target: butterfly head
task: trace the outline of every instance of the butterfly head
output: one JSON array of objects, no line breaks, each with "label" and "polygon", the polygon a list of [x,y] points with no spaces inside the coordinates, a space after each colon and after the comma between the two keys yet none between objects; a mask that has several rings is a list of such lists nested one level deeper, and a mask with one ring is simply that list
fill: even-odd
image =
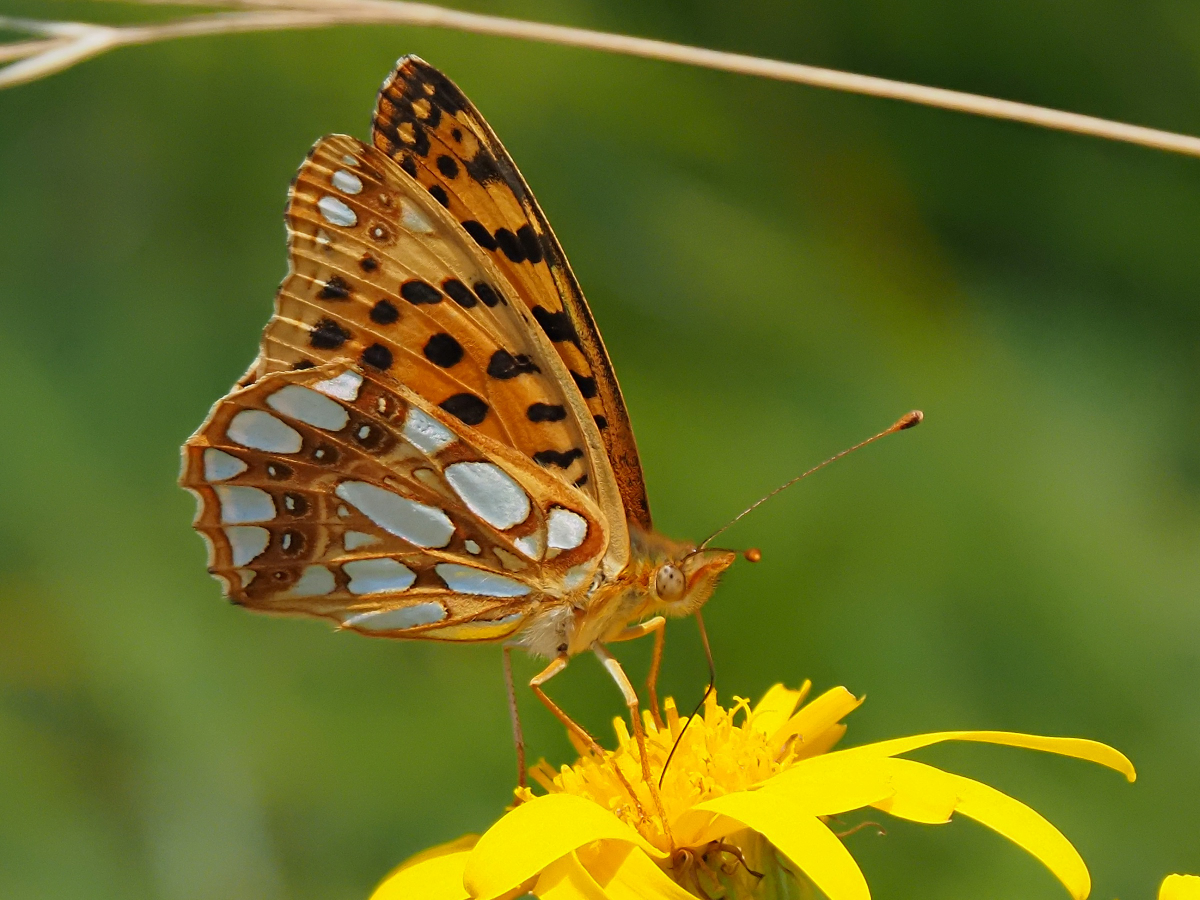
[{"label": "butterfly head", "polygon": [[658,602],[658,610],[672,616],[688,616],[701,607],[713,593],[721,575],[736,559],[736,553],[724,550],[689,550],[675,558],[663,561],[656,570],[652,583],[653,592]]}]

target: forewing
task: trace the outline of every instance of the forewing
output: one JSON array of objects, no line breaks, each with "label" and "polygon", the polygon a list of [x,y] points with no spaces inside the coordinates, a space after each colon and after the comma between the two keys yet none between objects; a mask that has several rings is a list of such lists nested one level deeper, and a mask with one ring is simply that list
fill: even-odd
[{"label": "forewing", "polygon": [[560,355],[601,434],[626,517],[648,530],[651,522],[642,472],[626,408],[610,361],[583,294],[546,219],[512,159],[479,112],[448,78],[418,57],[403,57],[380,93],[373,121],[372,143],[414,178],[448,211],[505,276]]},{"label": "forewing", "polygon": [[588,590],[609,542],[608,527],[595,502],[519,452],[465,424],[376,369],[351,359],[265,376],[223,398],[184,447],[181,483],[199,498],[195,526],[208,540],[210,569],[234,602],[260,611],[320,616],[367,634],[449,640],[495,640],[519,630],[528,616],[545,605],[571,602]]}]

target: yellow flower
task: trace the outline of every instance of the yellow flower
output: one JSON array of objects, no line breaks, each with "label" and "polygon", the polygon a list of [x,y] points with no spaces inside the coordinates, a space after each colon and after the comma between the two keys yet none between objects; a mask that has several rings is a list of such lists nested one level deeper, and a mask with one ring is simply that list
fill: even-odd
[{"label": "yellow flower", "polygon": [[[662,728],[646,716],[646,746],[652,775],[660,781],[661,816],[651,785],[643,781],[640,754],[621,720],[615,720],[619,747],[597,758],[582,748],[579,762],[556,773],[543,762],[530,771],[548,794],[518,790],[519,803],[478,839],[466,838],[414,857],[386,878],[371,899],[490,900],[533,894],[542,900],[692,900],[695,896],[768,897],[786,892],[786,883],[805,878],[832,900],[868,900],[865,877],[827,820],[869,806],[903,819],[931,824],[948,822],[955,811],[987,825],[1042,861],[1077,900],[1090,894],[1090,875],[1078,852],[1058,830],[1032,809],[985,784],[898,756],[942,741],[974,741],[1030,748],[1093,761],[1135,778],[1132,763],[1118,751],[1094,741],[985,731],[941,732],[830,751],[846,730],[841,720],[862,702],[843,688],[832,689],[796,711],[811,683],[797,690],[775,685],[753,709],[742,699],[726,710],[710,694],[702,715],[685,724],[668,698]],[[1191,893],[1166,894],[1161,900],[1193,900]],[[679,741],[664,775],[664,762]]]},{"label": "yellow flower", "polygon": [[1161,885],[1158,900],[1200,900],[1200,876],[1173,874],[1166,877]]}]

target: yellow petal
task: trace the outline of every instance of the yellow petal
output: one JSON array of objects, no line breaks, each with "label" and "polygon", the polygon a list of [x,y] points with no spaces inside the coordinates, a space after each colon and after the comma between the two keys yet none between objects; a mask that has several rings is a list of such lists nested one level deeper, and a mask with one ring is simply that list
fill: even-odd
[{"label": "yellow petal", "polygon": [[665,856],[611,813],[592,801],[568,794],[549,794],[523,804],[505,815],[480,838],[465,867],[464,882],[470,895],[479,900],[490,900],[518,887],[575,849],[596,840],[614,840],[636,845],[652,855]]},{"label": "yellow petal", "polygon": [[1076,900],[1083,900],[1090,892],[1090,876],[1082,858],[1070,842],[1050,823],[1030,807],[985,784],[909,760],[891,759],[887,762],[892,769],[897,792],[891,808],[877,804],[892,814],[921,821],[928,820],[905,814],[909,808],[923,810],[945,804],[948,798],[958,798],[950,808],[977,821],[1009,839],[1038,859],[1060,880]]},{"label": "yellow petal", "polygon": [[946,773],[934,768],[907,760],[884,759],[878,761],[893,793],[887,798],[874,804],[877,808],[897,817],[926,824],[944,824],[949,822],[960,801],[959,794],[949,782]]},{"label": "yellow petal", "polygon": [[611,900],[695,900],[694,896],[678,885],[638,848],[627,844],[611,845],[603,843],[582,849],[578,853],[581,862]]},{"label": "yellow petal", "polygon": [[830,900],[869,900],[870,894],[865,878],[852,857],[838,838],[816,816],[799,814],[784,800],[765,791],[732,793],[700,804],[698,809],[719,813],[760,833],[807,875]]},{"label": "yellow petal", "polygon": [[548,865],[538,878],[533,890],[534,895],[541,900],[612,900],[609,896],[592,877],[579,861],[576,854],[572,852]]},{"label": "yellow petal", "polygon": [[785,723],[775,734],[771,740],[772,747],[777,749],[782,747],[795,734],[795,746],[802,747],[812,743],[825,731],[860,705],[862,700],[855,697],[843,687],[837,687],[826,692],[802,708]]},{"label": "yellow petal", "polygon": [[409,859],[395,870],[379,885],[371,896],[371,900],[405,900],[412,897],[422,897],[431,900],[466,900],[469,896],[463,884],[463,870],[478,836],[468,835],[453,842],[429,849]]},{"label": "yellow petal", "polygon": [[772,736],[784,725],[811,688],[811,680],[806,680],[799,690],[791,690],[780,684],[773,685],[753,709],[750,718],[750,725],[767,736]]},{"label": "yellow petal", "polygon": [[847,731],[847,725],[838,723],[828,727],[821,732],[811,741],[804,741],[795,748],[797,758],[808,758],[828,753]]},{"label": "yellow petal", "polygon": [[894,756],[943,741],[972,741],[1028,748],[1091,761],[1121,772],[1132,783],[1136,778],[1136,773],[1130,760],[1118,751],[1102,743],[1085,739],[1052,737],[997,731],[952,731],[913,736],[885,741],[841,751],[838,753],[883,756]]},{"label": "yellow petal", "polygon": [[673,836],[678,846],[696,847],[727,836],[745,827],[736,821],[698,808],[691,808],[676,816],[671,825]]},{"label": "yellow petal", "polygon": [[894,790],[890,782],[890,774],[885,765],[887,759],[848,758],[843,754],[829,754],[804,760],[767,781],[760,790],[783,797],[799,813],[820,816],[830,816],[872,805],[889,797]]},{"label": "yellow petal", "polygon": [[1162,883],[1158,896],[1158,900],[1200,900],[1200,877],[1193,875],[1172,874],[1167,876]]}]

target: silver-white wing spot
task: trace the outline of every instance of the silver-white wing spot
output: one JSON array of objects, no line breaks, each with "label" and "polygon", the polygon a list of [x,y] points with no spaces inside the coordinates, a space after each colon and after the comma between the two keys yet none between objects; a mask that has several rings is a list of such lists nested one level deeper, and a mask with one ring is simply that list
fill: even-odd
[{"label": "silver-white wing spot", "polygon": [[547,537],[548,547],[565,550],[574,549],[580,546],[586,538],[588,527],[586,519],[574,512],[560,507],[554,507],[549,512],[547,528]]},{"label": "silver-white wing spot", "polygon": [[305,568],[300,578],[287,594],[294,596],[320,596],[333,592],[335,585],[335,579],[333,573],[325,567],[320,565],[310,565]]},{"label": "silver-white wing spot", "polygon": [[434,602],[425,602],[398,609],[366,612],[352,616],[344,620],[344,625],[372,631],[383,631],[400,630],[438,622],[445,618],[447,614],[445,608],[441,604]]},{"label": "silver-white wing spot", "polygon": [[233,565],[239,567],[246,565],[262,553],[268,546],[270,539],[270,533],[265,527],[241,525],[223,528],[230,545]]},{"label": "silver-white wing spot", "polygon": [[230,454],[215,448],[207,448],[203,454],[205,480],[211,482],[227,480],[247,471],[248,466],[245,462]]},{"label": "silver-white wing spot", "polygon": [[299,452],[302,446],[302,438],[298,432],[271,414],[261,410],[249,409],[238,412],[230,421],[227,431],[227,436],[236,443],[244,447],[272,452],[289,454]]},{"label": "silver-white wing spot", "polygon": [[319,200],[317,205],[323,218],[331,224],[346,227],[351,227],[357,224],[357,214],[340,199],[330,196],[323,196]]},{"label": "silver-white wing spot", "polygon": [[259,488],[233,485],[217,485],[213,487],[221,505],[221,521],[227,524],[237,524],[269,521],[275,518],[276,512],[271,495]]},{"label": "silver-white wing spot", "polygon": [[446,480],[471,511],[498,529],[505,530],[524,522],[530,514],[531,504],[528,496],[518,483],[495,464],[487,462],[460,462],[448,466],[445,471]]},{"label": "silver-white wing spot", "polygon": [[405,590],[415,582],[416,576],[413,571],[395,559],[384,558],[357,560],[343,564],[342,569],[350,578],[348,589],[351,594],[362,594],[401,591]]},{"label": "silver-white wing spot", "polygon": [[450,589],[459,593],[498,597],[511,597],[524,596],[530,592],[530,588],[526,585],[501,575],[454,563],[442,563],[435,566],[435,570]]},{"label": "silver-white wing spot", "polygon": [[350,403],[356,400],[363,381],[361,374],[352,370],[348,370],[333,378],[315,383],[313,389],[327,395]]},{"label": "silver-white wing spot", "polygon": [[331,182],[334,187],[345,194],[356,195],[362,191],[363,186],[361,181],[357,176],[350,172],[345,170],[337,170],[331,178]]},{"label": "silver-white wing spot", "polygon": [[522,553],[532,559],[536,560],[541,558],[543,554],[542,537],[540,532],[536,532],[527,536],[516,539],[513,543]]},{"label": "silver-white wing spot", "polygon": [[455,435],[437,421],[416,407],[412,407],[409,411],[403,429],[404,437],[417,448],[428,455],[439,451],[455,441]]},{"label": "silver-white wing spot", "polygon": [[269,406],[288,417],[327,431],[338,431],[345,427],[349,420],[349,414],[341,405],[323,394],[299,385],[287,385],[267,397],[266,401]]},{"label": "silver-white wing spot", "polygon": [[347,530],[343,536],[343,543],[346,551],[350,552],[371,544],[378,542],[379,538],[373,535],[367,533],[351,530]]},{"label": "silver-white wing spot", "polygon": [[347,481],[338,485],[335,492],[341,498],[354,506],[381,528],[418,546],[425,547],[444,547],[449,541],[455,530],[450,518],[440,509],[422,504],[365,482]]}]

